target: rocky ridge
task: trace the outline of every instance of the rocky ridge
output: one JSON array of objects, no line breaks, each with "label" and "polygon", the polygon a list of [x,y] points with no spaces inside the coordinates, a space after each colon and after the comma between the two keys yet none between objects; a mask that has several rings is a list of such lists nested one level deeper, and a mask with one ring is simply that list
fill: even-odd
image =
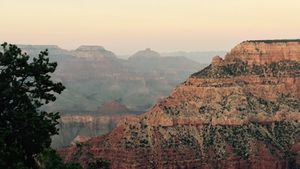
[{"label": "rocky ridge", "polygon": [[291,61],[295,61],[299,62],[300,60],[300,50],[299,46],[300,44],[300,40],[254,40],[250,41],[246,41],[238,45],[229,52],[225,57],[225,59],[227,63],[231,63],[238,59],[250,65],[253,64],[269,64],[275,62],[288,60]]},{"label": "rocky ridge", "polygon": [[79,161],[85,166],[89,161],[103,158],[109,160],[112,168],[223,168],[236,169],[240,168],[253,169],[265,169],[270,168],[279,169],[296,168],[300,166],[300,137],[299,133],[300,107],[300,43],[294,40],[286,41],[245,41],[234,48],[226,55],[224,60],[218,56],[214,58],[212,64],[199,72],[193,74],[183,83],[177,86],[168,97],[162,99],[146,113],[136,117],[130,117],[120,122],[112,132],[103,136],[93,138],[79,146],[73,146],[59,151],[65,161]]},{"label": "rocky ridge", "polygon": [[91,60],[101,60],[105,58],[108,59],[108,58],[113,59],[117,59],[116,55],[112,52],[105,49],[104,47],[100,46],[92,46],[84,45],[77,48],[77,49],[71,52],[73,55],[77,57],[86,59]]},{"label": "rocky ridge", "polygon": [[158,58],[162,56],[158,53],[159,52],[154,51],[149,48],[147,48],[147,49],[136,52],[136,53],[129,57],[129,59],[133,59],[146,58],[150,59],[153,58]]}]

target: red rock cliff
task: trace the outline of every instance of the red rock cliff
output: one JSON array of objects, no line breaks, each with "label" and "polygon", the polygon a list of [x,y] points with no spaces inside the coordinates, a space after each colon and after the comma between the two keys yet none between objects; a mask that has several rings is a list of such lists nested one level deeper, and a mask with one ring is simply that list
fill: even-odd
[{"label": "red rock cliff", "polygon": [[238,45],[231,50],[225,57],[225,61],[230,62],[234,62],[235,59],[239,59],[243,61],[247,62],[250,64],[263,64],[275,62],[288,60],[291,61],[300,61],[300,50],[299,46],[300,44],[300,40],[267,40],[263,41],[246,41]]},{"label": "red rock cliff", "polygon": [[140,116],[128,118],[120,123],[112,132],[104,136],[93,138],[79,147],[74,146],[59,151],[65,161],[80,161],[84,166],[90,161],[103,158],[109,160],[112,168],[202,168],[206,169],[215,168],[237,169],[241,168],[250,169],[283,169],[299,167],[300,138],[299,133],[300,107],[300,43],[293,41],[275,42],[251,41],[242,43],[236,47],[225,57],[224,61],[218,57],[214,58],[214,63],[201,71],[194,74],[185,82],[177,86],[167,98],[161,100],[148,112]]}]

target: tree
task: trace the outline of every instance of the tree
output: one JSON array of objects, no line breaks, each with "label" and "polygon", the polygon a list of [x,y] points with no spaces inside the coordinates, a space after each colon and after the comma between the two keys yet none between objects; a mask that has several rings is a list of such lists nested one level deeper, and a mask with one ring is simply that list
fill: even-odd
[{"label": "tree", "polygon": [[109,169],[110,167],[110,163],[108,161],[101,159],[94,161],[90,161],[87,166],[87,169]]},{"label": "tree", "polygon": [[31,168],[37,168],[36,161],[35,162],[37,155],[50,146],[52,135],[58,134],[58,130],[56,126],[60,117],[58,113],[47,112],[40,109],[43,105],[56,100],[56,95],[61,93],[64,89],[64,85],[52,81],[50,74],[54,72],[57,66],[57,62],[49,62],[48,51],[41,51],[37,58],[30,58],[30,56],[22,52],[21,49],[14,45],[3,43],[0,48],[0,168],[7,169],[22,168],[26,169]]}]

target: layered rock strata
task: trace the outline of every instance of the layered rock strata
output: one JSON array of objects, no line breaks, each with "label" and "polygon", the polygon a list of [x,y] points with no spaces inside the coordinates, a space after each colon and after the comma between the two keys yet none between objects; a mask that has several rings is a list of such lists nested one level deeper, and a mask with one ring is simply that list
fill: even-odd
[{"label": "layered rock strata", "polygon": [[73,146],[59,151],[65,161],[78,161],[85,166],[90,161],[101,159],[109,160],[112,168],[202,168],[207,169],[212,168],[237,169],[241,168],[248,169],[279,169],[296,168],[300,166],[300,137],[299,133],[300,107],[300,42],[296,40],[279,40],[277,41],[247,41],[240,44],[233,49],[226,55],[224,60],[219,57],[215,57],[212,64],[199,72],[192,75],[183,83],[177,86],[168,97],[162,99],[150,110],[146,113],[136,117],[131,117],[124,120],[109,134],[91,139],[78,146]]}]

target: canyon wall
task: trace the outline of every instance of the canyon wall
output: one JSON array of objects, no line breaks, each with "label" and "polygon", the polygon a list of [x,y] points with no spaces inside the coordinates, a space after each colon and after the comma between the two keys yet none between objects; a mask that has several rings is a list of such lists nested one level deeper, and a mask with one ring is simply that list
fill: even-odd
[{"label": "canyon wall", "polygon": [[111,162],[111,167],[117,169],[128,168],[202,168],[206,169],[215,168],[237,169],[241,168],[248,169],[284,169],[300,167],[300,135],[299,131],[300,109],[300,42],[293,40],[285,41],[246,41],[234,48],[226,55],[224,60],[219,57],[215,57],[211,65],[192,75],[183,83],[177,86],[168,97],[161,99],[147,112],[139,116],[129,117],[119,122],[117,127],[111,132],[106,135],[92,138],[78,146],[72,146],[58,151],[65,161],[78,161],[85,167],[88,162],[100,159],[105,159]]},{"label": "canyon wall", "polygon": [[233,62],[236,60],[234,59],[239,59],[250,64],[265,64],[275,62],[288,60],[291,61],[295,61],[299,62],[300,60],[300,50],[299,46],[300,44],[300,40],[264,40],[266,41],[263,40],[259,41],[246,41],[238,45],[231,50],[225,57],[225,61],[228,62]]}]

